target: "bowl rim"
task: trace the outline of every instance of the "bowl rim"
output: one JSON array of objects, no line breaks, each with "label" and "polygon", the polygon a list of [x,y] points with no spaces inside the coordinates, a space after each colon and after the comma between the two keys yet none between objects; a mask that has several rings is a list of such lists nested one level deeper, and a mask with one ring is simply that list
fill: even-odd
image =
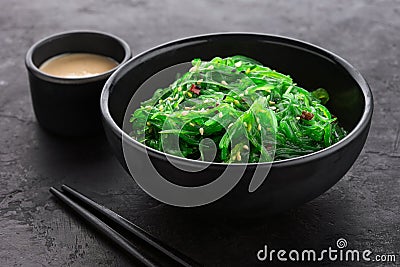
[{"label": "bowl rim", "polygon": [[[27,69],[35,75],[44,80],[55,83],[64,84],[82,84],[101,80],[107,78],[121,66],[129,60],[132,56],[132,51],[128,43],[119,37],[115,35],[105,32],[93,30],[71,30],[57,33],[47,36],[34,43],[29,49],[26,54],[25,59],[25,64]],[[38,48],[48,42],[60,39],[73,35],[79,35],[81,34],[91,34],[103,36],[117,41],[124,51],[124,57],[121,62],[117,62],[118,64],[117,66],[105,72],[96,75],[79,78],[68,78],[51,75],[44,72],[39,69],[39,67],[34,64],[32,59],[33,55]],[[57,54],[48,59],[57,56],[61,54]],[[68,54],[68,51],[64,52]]]},{"label": "bowl rim", "polygon": [[[371,90],[367,82],[360,72],[344,59],[334,53],[316,45],[294,38],[278,35],[253,32],[218,32],[185,37],[164,43],[149,49],[133,57],[118,68],[108,79],[105,84],[101,93],[100,102],[101,113],[106,123],[110,125],[113,132],[121,137],[121,142],[123,142],[123,138],[139,148],[145,151],[150,155],[163,160],[167,157],[171,159],[176,160],[190,164],[206,164],[212,166],[219,166],[236,165],[252,167],[263,165],[271,165],[275,167],[283,167],[302,164],[330,155],[342,149],[355,139],[359,137],[369,125],[373,111],[373,98]],[[112,117],[108,108],[108,102],[110,91],[114,84],[116,79],[125,74],[124,71],[133,61],[140,61],[141,58],[158,50],[187,42],[192,42],[198,40],[214,38],[218,38],[218,36],[232,37],[243,36],[259,37],[266,38],[270,42],[280,43],[294,46],[300,49],[306,49],[310,52],[316,53],[321,56],[325,56],[339,65],[355,80],[363,94],[364,100],[364,110],[360,119],[352,131],[340,141],[330,146],[312,153],[292,158],[270,162],[250,163],[228,163],[208,162],[184,158],[165,153],[149,147],[137,141],[132,138],[118,126]]]}]

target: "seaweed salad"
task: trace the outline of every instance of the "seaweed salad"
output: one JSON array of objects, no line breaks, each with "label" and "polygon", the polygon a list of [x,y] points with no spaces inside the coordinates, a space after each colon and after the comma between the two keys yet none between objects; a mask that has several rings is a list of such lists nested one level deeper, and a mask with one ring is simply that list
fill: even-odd
[{"label": "seaweed salad", "polygon": [[138,141],[154,149],[185,158],[227,163],[252,163],[286,159],[305,155],[325,148],[337,142],[346,135],[346,131],[339,125],[336,117],[324,105],[330,100],[326,89],[319,88],[311,92],[300,87],[288,76],[271,69],[250,58],[238,55],[225,58],[216,57],[209,61],[193,60],[190,70],[172,83],[169,87],[156,90],[153,97],[141,103],[140,107],[131,116],[132,131],[130,135]]}]

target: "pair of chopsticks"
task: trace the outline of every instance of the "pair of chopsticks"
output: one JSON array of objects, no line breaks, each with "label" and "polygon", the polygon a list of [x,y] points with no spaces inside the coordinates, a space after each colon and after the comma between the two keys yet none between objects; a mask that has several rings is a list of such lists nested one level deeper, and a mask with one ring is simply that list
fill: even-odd
[{"label": "pair of chopsticks", "polygon": [[[200,264],[158,240],[142,229],[128,220],[107,208],[90,199],[77,191],[66,185],[61,185],[61,192],[52,186],[49,191],[65,204],[71,208],[83,218],[88,223],[118,245],[139,262],[146,266],[162,266],[165,262],[169,262],[175,266],[201,266]],[[127,239],[124,235],[130,235],[145,247],[147,247],[146,251],[140,250],[138,246]],[[159,261],[155,259],[154,255],[159,255]],[[152,255],[148,250],[154,250]]]}]

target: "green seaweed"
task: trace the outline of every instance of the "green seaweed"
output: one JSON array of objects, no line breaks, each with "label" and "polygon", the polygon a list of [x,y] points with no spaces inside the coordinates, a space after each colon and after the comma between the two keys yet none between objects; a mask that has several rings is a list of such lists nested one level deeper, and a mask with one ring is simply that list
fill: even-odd
[{"label": "green seaweed", "polygon": [[[250,58],[242,56],[233,56],[226,58],[217,57],[209,61],[193,60],[191,69],[168,87],[156,91],[151,99],[144,102],[131,116],[132,129],[131,136],[140,142],[155,149],[171,154],[192,159],[209,160],[207,156],[212,148],[216,149],[214,161],[227,163],[254,162],[266,162],[302,156],[325,148],[337,142],[346,135],[346,131],[338,124],[337,120],[324,105],[329,101],[328,92],[320,87],[312,93],[300,87],[288,76],[273,70]],[[209,142],[202,142],[203,139],[209,139],[216,144],[213,148]]]}]

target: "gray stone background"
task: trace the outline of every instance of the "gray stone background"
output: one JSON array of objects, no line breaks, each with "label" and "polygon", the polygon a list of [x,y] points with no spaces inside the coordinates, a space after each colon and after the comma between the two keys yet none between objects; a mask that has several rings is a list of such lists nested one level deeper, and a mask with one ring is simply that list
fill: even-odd
[{"label": "gray stone background", "polygon": [[[400,104],[400,48],[400,1],[393,0],[381,1],[227,1],[93,1],[34,1],[2,1],[0,11],[0,256],[0,266],[124,266],[134,263],[114,246],[94,232],[53,199],[48,192],[49,187],[66,183],[71,185],[128,218],[156,236],[190,256],[210,266],[241,266],[257,264],[255,253],[265,244],[274,248],[324,248],[335,245],[336,240],[341,237],[346,238],[351,248],[370,249],[376,253],[397,253],[397,264],[400,264]],[[267,220],[249,223],[233,222],[212,222],[208,220],[191,220],[147,197],[135,184],[117,163],[103,137],[77,141],[57,139],[40,129],[33,114],[24,64],[25,53],[34,42],[50,34],[73,29],[97,29],[115,34],[126,40],[137,53],[164,42],[186,36],[219,31],[246,31],[279,34],[297,38],[319,45],[340,55],[357,67],[370,83],[375,99],[375,110],[371,131],[364,150],[352,168],[342,180],[325,194],[311,202]]]}]

